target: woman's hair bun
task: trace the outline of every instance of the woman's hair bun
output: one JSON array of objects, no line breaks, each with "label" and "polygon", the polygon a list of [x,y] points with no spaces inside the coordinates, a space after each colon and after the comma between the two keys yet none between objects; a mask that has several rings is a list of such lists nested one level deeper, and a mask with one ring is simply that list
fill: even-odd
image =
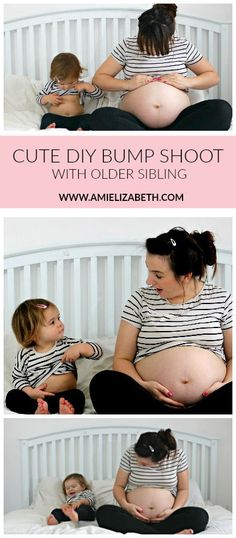
[{"label": "woman's hair bun", "polygon": [[202,232],[195,231],[190,234],[193,239],[194,239],[201,249],[202,250],[203,260],[204,265],[212,266],[216,265],[217,260],[216,249],[213,235],[210,231],[206,231]]},{"label": "woman's hair bun", "polygon": [[153,8],[153,12],[157,18],[164,16],[164,17],[168,16],[172,19],[175,19],[177,12],[177,5],[175,4],[154,4],[152,10]]}]

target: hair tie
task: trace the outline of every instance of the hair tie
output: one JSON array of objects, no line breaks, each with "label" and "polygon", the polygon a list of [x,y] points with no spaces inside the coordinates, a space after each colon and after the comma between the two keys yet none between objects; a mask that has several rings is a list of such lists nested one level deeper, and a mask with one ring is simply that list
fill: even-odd
[{"label": "hair tie", "polygon": [[37,309],[38,308],[45,309],[47,308],[47,305],[40,303],[42,304],[36,304]]},{"label": "hair tie", "polygon": [[168,240],[171,242],[172,246],[174,246],[175,248],[176,244],[176,242],[172,237]]},{"label": "hair tie", "polygon": [[148,447],[152,453],[154,452],[154,448],[150,445],[148,445]]}]

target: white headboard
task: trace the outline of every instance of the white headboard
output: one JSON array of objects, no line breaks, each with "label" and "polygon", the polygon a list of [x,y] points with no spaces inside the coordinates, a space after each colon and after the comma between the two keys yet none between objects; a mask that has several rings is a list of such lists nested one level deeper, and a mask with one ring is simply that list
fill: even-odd
[{"label": "white headboard", "polygon": [[[83,474],[90,480],[98,480],[113,479],[118,469],[121,457],[126,448],[136,441],[140,434],[146,431],[155,431],[148,429],[132,427],[110,427],[79,429],[58,433],[20,440],[22,483],[22,491],[24,507],[28,507],[32,501],[35,490],[41,479],[51,475],[64,480],[66,475],[76,471]],[[217,446],[217,440],[197,435],[178,432],[173,432],[179,447],[184,449],[188,459],[191,478],[198,483],[204,500],[210,500],[214,505],[216,490]]]},{"label": "white headboard", "polygon": [[[11,318],[16,307],[23,301],[29,298],[38,297],[47,298],[57,305],[65,324],[66,335],[75,337],[92,338],[107,336],[115,336],[117,331],[123,306],[133,291],[146,283],[147,273],[145,263],[145,249],[143,243],[128,242],[126,243],[109,243],[80,245],[46,249],[21,253],[5,257],[4,286],[4,295],[5,335],[11,334]],[[231,252],[224,250],[218,250],[218,270],[214,282],[231,292],[232,268]],[[209,279],[211,271],[209,267]]]},{"label": "white headboard", "polygon": [[[46,81],[49,75],[49,67],[53,57],[60,52],[65,51],[72,52],[78,56],[83,66],[87,68],[87,74],[90,79],[97,68],[106,58],[113,48],[117,44],[124,38],[137,33],[137,18],[146,8],[135,8],[127,6],[118,7],[94,7],[78,8],[70,12],[49,13],[17,20],[5,23],[5,74],[25,75],[31,78]],[[232,69],[231,50],[231,24],[215,22],[202,18],[177,15],[177,34],[187,38],[194,43],[216,68],[220,72],[221,80],[220,85],[208,91],[211,98],[223,98],[231,101],[231,90],[232,82],[231,77]]]}]

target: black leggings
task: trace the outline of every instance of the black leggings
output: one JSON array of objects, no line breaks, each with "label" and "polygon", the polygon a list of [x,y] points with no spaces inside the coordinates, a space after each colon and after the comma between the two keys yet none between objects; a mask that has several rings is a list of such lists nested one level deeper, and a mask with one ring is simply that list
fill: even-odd
[{"label": "black leggings", "polygon": [[111,505],[103,505],[96,511],[96,518],[99,526],[111,530],[125,534],[129,532],[144,534],[174,534],[189,528],[193,529],[194,533],[199,533],[205,529],[209,518],[208,513],[203,508],[197,507],[184,507],[177,510],[164,520],[156,523],[146,523],[134,517],[122,508]]},{"label": "black leggings", "polygon": [[[85,397],[82,391],[78,389],[73,389],[57,393],[53,396],[48,396],[44,398],[48,405],[49,412],[52,414],[58,413],[59,409],[59,399],[63,398],[69,401],[73,406],[76,414],[82,414],[84,409]],[[14,389],[9,391],[6,397],[6,406],[12,411],[22,414],[34,414],[37,408],[37,401],[29,396],[21,390]]]},{"label": "black leggings", "polygon": [[[75,512],[77,512],[79,519],[77,520],[82,521],[94,521],[95,519],[95,510],[90,506],[85,505],[81,505],[80,507],[75,509]],[[58,508],[55,509],[50,513],[55,517],[58,522],[59,523],[67,521],[70,521],[70,518],[64,514],[62,510]]]},{"label": "black leggings", "polygon": [[102,414],[174,414],[178,415],[187,414],[232,414],[232,384],[228,383],[208,396],[203,399],[195,405],[188,408],[173,408],[168,406],[153,398],[152,395],[129,376],[119,372],[109,370],[100,372],[93,377],[90,383],[90,393],[93,405],[97,413]]},{"label": "black leggings", "polygon": [[41,120],[40,130],[45,129],[52,123],[56,123],[56,128],[64,128],[71,131],[75,131],[81,128],[84,130],[89,130],[90,120],[90,114],[83,114],[75,116],[62,116],[50,113],[46,113]]},{"label": "black leggings", "polygon": [[113,107],[103,107],[96,110],[91,114],[90,121],[90,130],[99,131],[103,131],[110,130],[114,131],[127,130],[169,131],[200,131],[198,130],[208,131],[229,130],[232,117],[232,109],[229,103],[220,99],[213,99],[200,102],[190,106],[183,110],[172,124],[164,128],[151,129],[146,126],[132,114]]}]

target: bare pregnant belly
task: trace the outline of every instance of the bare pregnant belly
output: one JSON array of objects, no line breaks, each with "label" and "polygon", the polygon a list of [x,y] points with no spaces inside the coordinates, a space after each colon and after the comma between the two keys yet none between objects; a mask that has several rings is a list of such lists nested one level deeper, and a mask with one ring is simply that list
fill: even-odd
[{"label": "bare pregnant belly", "polygon": [[157,517],[164,510],[172,507],[174,503],[174,497],[167,489],[153,488],[140,487],[127,492],[127,500],[131,503],[137,504],[143,508],[142,516],[143,515],[151,519]]},{"label": "bare pregnant belly", "polygon": [[45,390],[50,392],[57,393],[66,390],[70,390],[76,388],[76,379],[73,373],[71,372],[70,372],[66,374],[52,375],[45,381],[45,382],[47,386]]},{"label": "bare pregnant belly", "polygon": [[57,106],[50,105],[49,112],[55,114],[63,116],[74,116],[79,115],[84,113],[84,109],[82,105],[80,104],[80,100],[78,95],[66,95],[61,97],[63,99],[62,103]]},{"label": "bare pregnant belly", "polygon": [[120,109],[127,111],[133,114],[138,118],[146,125],[152,128],[162,128],[171,124],[184,109],[190,105],[189,97],[187,93],[174,87],[164,83],[155,81],[125,94],[119,106]]},{"label": "bare pregnant belly", "polygon": [[135,364],[136,370],[145,382],[149,380],[157,381],[171,391],[173,395],[173,399],[186,405],[194,404],[202,399],[202,393],[210,387],[215,381],[223,381],[226,371],[226,367],[224,362],[212,352],[198,347],[190,346],[182,347],[181,346],[161,351],[141,360]]}]

